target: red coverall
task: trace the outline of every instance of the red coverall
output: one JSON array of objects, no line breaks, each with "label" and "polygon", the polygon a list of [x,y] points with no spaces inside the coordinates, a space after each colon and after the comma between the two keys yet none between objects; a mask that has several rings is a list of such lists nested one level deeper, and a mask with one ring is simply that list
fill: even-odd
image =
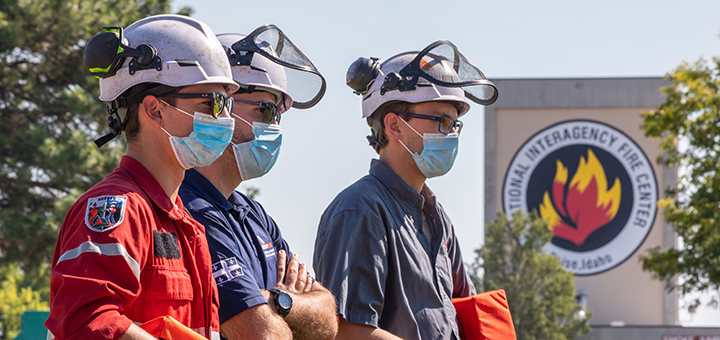
[{"label": "red coverall", "polygon": [[118,168],[80,197],[67,214],[62,226],[55,249],[51,275],[50,317],[44,324],[57,339],[119,339],[134,322],[139,325],[160,316],[170,316],[207,338],[219,339],[218,294],[212,275],[211,264],[204,226],[192,219],[185,209],[179,196],[173,203],[153,176],[138,161],[124,155]]}]

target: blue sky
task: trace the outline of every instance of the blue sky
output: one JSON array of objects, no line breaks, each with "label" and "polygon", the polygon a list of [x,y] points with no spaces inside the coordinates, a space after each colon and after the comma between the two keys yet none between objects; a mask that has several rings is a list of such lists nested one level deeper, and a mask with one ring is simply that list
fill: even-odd
[{"label": "blue sky", "polygon": [[[283,144],[278,162],[267,176],[242,183],[240,190],[248,186],[260,188],[259,200],[280,226],[293,251],[311,265],[316,228],[322,212],[336,194],[366,173],[374,153],[365,140],[369,130],[361,116],[360,100],[344,83],[347,66],[360,56],[385,59],[402,51],[419,50],[439,39],[451,40],[467,58],[490,78],[622,77],[662,76],[684,61],[692,62],[703,56],[707,58],[720,55],[720,1],[616,1],[529,1],[425,1],[295,1],[175,0],[173,10],[186,5],[195,9],[193,17],[205,22],[217,33],[248,33],[260,25],[275,23],[310,58],[326,79],[328,87],[325,97],[316,107],[308,110],[293,109],[282,116]],[[460,139],[460,151],[453,170],[445,176],[427,181],[454,222],[466,263],[474,259],[473,250],[482,244],[484,215],[483,210],[483,108],[473,103],[470,112],[462,118],[465,124]],[[687,325],[720,324],[720,312],[700,310],[696,315],[680,314],[680,320]]]}]

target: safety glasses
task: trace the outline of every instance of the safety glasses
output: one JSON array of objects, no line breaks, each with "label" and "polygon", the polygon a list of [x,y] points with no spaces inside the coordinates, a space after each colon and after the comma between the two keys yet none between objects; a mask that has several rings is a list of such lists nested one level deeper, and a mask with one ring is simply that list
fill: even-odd
[{"label": "safety glasses", "polygon": [[228,112],[232,111],[234,99],[223,94],[225,93],[216,92],[214,93],[176,93],[166,95],[170,97],[185,99],[190,99],[205,98],[213,100],[212,105],[212,117],[217,118],[222,114],[223,108],[227,108]]},{"label": "safety glasses", "polygon": [[453,128],[455,129],[455,132],[459,134],[462,129],[463,125],[461,121],[452,119],[448,117],[444,116],[433,116],[411,113],[406,113],[405,115],[415,118],[430,120],[438,121],[438,131],[441,133],[446,135],[452,132]]},{"label": "safety glasses", "polygon": [[281,118],[281,114],[277,114],[277,108],[275,104],[268,102],[260,102],[250,101],[235,99],[235,101],[248,104],[255,105],[259,106],[264,108],[263,115],[267,122],[271,123],[276,120],[279,124]]}]

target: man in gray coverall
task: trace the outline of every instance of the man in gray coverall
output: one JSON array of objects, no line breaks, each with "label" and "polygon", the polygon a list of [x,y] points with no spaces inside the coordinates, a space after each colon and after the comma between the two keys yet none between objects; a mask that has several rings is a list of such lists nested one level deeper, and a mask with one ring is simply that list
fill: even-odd
[{"label": "man in gray coverall", "polygon": [[347,77],[348,85],[363,96],[362,111],[373,133],[367,138],[379,155],[379,160],[372,160],[369,173],[337,195],[321,217],[315,245],[314,267],[318,280],[336,296],[340,325],[337,339],[459,339],[452,298],[469,296],[477,293],[464,268],[462,256],[452,223],[433,193],[425,184],[426,179],[443,175],[450,170],[457,154],[458,136],[463,124],[457,119],[470,109],[466,98],[483,105],[492,104],[498,96],[495,86],[476,68],[469,63],[449,41],[438,41],[420,52],[408,52],[397,54],[381,64],[375,59],[360,58],[350,66]]}]

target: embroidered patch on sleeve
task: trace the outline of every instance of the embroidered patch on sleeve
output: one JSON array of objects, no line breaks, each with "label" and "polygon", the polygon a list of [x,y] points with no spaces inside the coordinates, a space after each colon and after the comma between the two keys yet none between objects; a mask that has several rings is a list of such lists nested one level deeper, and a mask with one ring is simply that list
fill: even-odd
[{"label": "embroidered patch on sleeve", "polygon": [[213,264],[213,276],[216,280],[216,284],[219,285],[223,283],[231,280],[236,277],[243,276],[244,273],[236,258],[235,257],[231,257],[226,259],[221,260]]},{"label": "embroidered patch on sleeve", "polygon": [[127,196],[101,196],[99,197],[89,198],[86,209],[85,222],[88,228],[97,232],[103,232],[111,230],[115,228],[123,222],[125,214],[127,200]]},{"label": "embroidered patch on sleeve", "polygon": [[170,232],[160,232],[156,230],[153,230],[154,256],[159,257],[170,259],[180,259],[181,255],[177,238],[175,234]]}]

